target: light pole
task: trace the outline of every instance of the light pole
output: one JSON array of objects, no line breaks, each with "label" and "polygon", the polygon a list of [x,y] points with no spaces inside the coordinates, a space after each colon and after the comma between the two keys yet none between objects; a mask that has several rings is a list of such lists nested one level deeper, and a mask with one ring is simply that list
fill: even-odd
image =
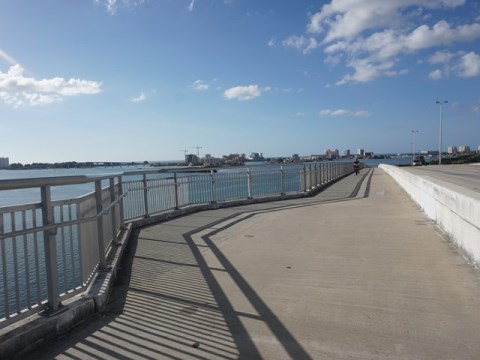
[{"label": "light pole", "polygon": [[412,165],[414,165],[415,157],[416,134],[417,132],[418,134],[419,130],[411,130],[411,131],[413,134],[413,140],[412,161]]},{"label": "light pole", "polygon": [[440,121],[439,140],[439,165],[441,165],[442,155],[442,131],[443,113],[443,105],[449,102],[445,100],[443,101],[436,101],[437,104],[439,104],[440,110]]}]

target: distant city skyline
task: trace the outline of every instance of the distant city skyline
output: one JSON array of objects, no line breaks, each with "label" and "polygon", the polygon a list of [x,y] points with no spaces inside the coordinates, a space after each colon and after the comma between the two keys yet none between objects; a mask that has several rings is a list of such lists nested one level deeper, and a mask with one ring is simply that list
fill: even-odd
[{"label": "distant city skyline", "polygon": [[[0,157],[0,168],[6,168],[11,164],[15,164],[19,163],[23,164],[44,163],[46,164],[75,162],[80,163],[120,163],[124,164],[131,163],[142,163],[146,162],[150,163],[173,162],[191,162],[187,159],[197,158],[203,160],[210,158],[215,159],[229,158],[237,156],[249,161],[257,161],[261,159],[293,158],[294,157],[303,158],[322,157],[323,159],[332,157],[333,158],[347,158],[378,156],[405,155],[412,154],[412,147],[410,151],[400,152],[395,152],[377,153],[373,151],[360,148],[355,150],[349,149],[340,150],[336,148],[324,150],[316,153],[304,154],[297,153],[273,156],[263,156],[263,152],[251,152],[249,157],[244,153],[229,152],[224,154],[212,154],[208,153],[202,154],[191,152],[184,152],[184,158],[170,159],[150,159],[120,160],[114,161],[107,159],[95,159],[84,161],[78,161],[74,159],[65,161],[18,162],[11,162],[8,157]],[[450,145],[442,152],[446,154],[480,153],[480,145],[473,148],[467,145]],[[416,155],[438,154],[438,150],[434,149],[417,149]]]},{"label": "distant city skyline", "polygon": [[219,154],[262,152],[267,157],[316,154],[330,148],[355,152],[359,148],[376,153],[406,153],[411,151],[412,129],[416,130],[415,147],[418,151],[439,149],[439,102],[449,101],[443,105],[443,152],[450,146],[467,146],[476,150],[480,144],[480,94],[478,90],[480,74],[480,3],[463,0],[376,0],[326,1],[186,0],[168,1],[90,0],[71,2],[60,0],[31,1],[27,5],[17,0],[1,0],[0,5],[0,93],[0,157],[9,157],[10,163],[106,161],[174,160],[184,158],[182,152]]}]

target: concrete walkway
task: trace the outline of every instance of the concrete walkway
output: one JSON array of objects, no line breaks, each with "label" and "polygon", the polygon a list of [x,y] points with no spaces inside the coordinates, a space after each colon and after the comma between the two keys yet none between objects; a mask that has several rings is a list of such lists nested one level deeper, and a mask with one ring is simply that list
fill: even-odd
[{"label": "concrete walkway", "polygon": [[351,176],[333,185],[315,197],[202,212],[142,229],[135,234],[130,248],[131,260],[124,263],[107,313],[99,315],[70,334],[31,355],[32,359],[377,359],[480,359],[480,273],[471,267],[392,179],[380,169],[364,169],[359,176]]}]

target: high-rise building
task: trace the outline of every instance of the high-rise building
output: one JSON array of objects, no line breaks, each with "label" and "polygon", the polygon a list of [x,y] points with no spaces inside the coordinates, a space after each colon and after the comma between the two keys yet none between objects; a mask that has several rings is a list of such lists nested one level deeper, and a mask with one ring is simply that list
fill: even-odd
[{"label": "high-rise building", "polygon": [[7,157],[0,157],[0,168],[5,168],[9,167],[9,158]]},{"label": "high-rise building", "polygon": [[459,153],[469,153],[471,151],[469,146],[467,145],[460,145],[458,149]]},{"label": "high-rise building", "polygon": [[325,159],[326,158],[331,159],[335,159],[339,158],[339,150],[337,149],[333,150],[327,149],[324,152]]},{"label": "high-rise building", "polygon": [[365,150],[363,149],[357,149],[357,156],[364,157],[365,153]]},{"label": "high-rise building", "polygon": [[185,156],[185,163],[188,165],[197,165],[199,163],[199,159],[196,155],[192,154],[189,154]]},{"label": "high-rise building", "polygon": [[450,154],[456,154],[457,152],[457,147],[455,146],[449,146],[447,149],[447,153]]}]

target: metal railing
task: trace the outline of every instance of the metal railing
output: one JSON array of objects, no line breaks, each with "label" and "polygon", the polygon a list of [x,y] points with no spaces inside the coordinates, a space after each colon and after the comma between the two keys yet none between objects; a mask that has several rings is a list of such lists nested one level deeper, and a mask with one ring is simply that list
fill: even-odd
[{"label": "metal railing", "polygon": [[[198,205],[303,193],[353,172],[351,163],[324,162],[300,165],[245,167],[208,171],[166,170],[128,172],[96,176],[77,176],[8,180],[0,180],[0,196],[3,191],[26,189],[40,189],[40,202],[0,207],[0,328],[31,314],[45,310],[54,313],[65,299],[84,291],[98,272],[107,271],[107,253],[117,242],[117,235],[127,222]],[[73,184],[91,184],[95,190],[81,197],[52,201],[52,186],[56,189]]]}]

